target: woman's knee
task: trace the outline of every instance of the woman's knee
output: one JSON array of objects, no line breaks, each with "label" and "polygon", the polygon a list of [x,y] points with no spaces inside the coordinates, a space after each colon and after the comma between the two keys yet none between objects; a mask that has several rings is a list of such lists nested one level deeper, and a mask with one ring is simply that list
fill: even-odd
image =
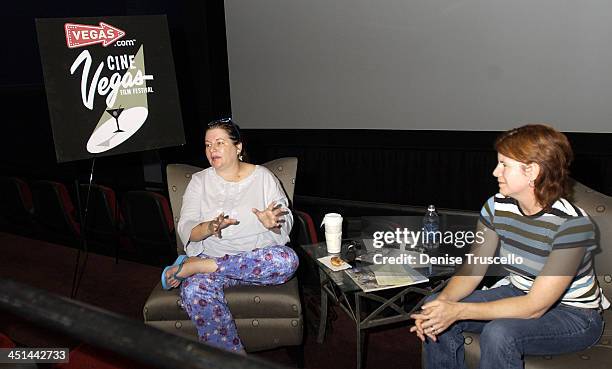
[{"label": "woman's knee", "polygon": [[291,248],[283,245],[284,246],[273,246],[274,250],[273,251],[274,262],[279,264],[286,265],[291,273],[293,273],[296,271],[299,264],[299,260],[298,256],[295,251]]},{"label": "woman's knee", "polygon": [[287,246],[283,246],[279,245],[277,246],[272,246],[268,248],[268,252],[265,257],[269,261],[279,267],[274,271],[280,275],[278,276],[284,277],[285,281],[291,278],[296,271],[299,265],[299,259],[295,251]]},{"label": "woman's knee", "polygon": [[481,349],[506,349],[515,346],[518,338],[520,338],[520,332],[516,330],[512,324],[512,319],[498,319],[490,322],[485,325],[481,333],[480,340]]}]

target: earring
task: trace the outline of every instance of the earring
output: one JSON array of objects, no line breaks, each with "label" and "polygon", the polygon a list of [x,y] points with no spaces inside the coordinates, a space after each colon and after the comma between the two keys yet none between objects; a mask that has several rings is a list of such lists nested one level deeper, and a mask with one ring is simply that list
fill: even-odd
[{"label": "earring", "polygon": [[239,161],[243,161],[243,155],[240,154],[240,152],[238,152],[238,157]]}]

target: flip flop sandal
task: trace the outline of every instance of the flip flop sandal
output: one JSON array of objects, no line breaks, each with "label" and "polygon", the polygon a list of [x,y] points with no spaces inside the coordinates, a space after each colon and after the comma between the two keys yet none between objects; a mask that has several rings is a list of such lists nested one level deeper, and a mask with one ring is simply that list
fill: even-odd
[{"label": "flip flop sandal", "polygon": [[162,272],[161,276],[161,280],[162,288],[165,290],[169,290],[173,288],[168,283],[166,276],[166,272],[171,268],[177,265],[178,265],[178,267],[177,271],[173,274],[173,278],[177,279],[177,280],[182,282],[185,278],[184,277],[180,277],[177,275],[182,269],[184,262],[187,258],[187,255],[180,255],[175,261],[172,265],[166,267]]}]

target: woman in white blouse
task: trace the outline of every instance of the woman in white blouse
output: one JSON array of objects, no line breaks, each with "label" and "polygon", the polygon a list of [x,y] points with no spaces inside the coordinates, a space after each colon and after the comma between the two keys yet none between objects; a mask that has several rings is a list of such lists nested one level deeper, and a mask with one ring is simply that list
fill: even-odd
[{"label": "woman in white blouse", "polygon": [[181,286],[181,295],[185,309],[196,325],[200,341],[231,351],[245,352],[224,297],[224,288],[239,285],[267,285],[282,284],[291,278],[298,266],[298,257],[292,249],[286,246],[293,223],[293,217],[288,208],[288,200],[277,178],[264,167],[243,162],[244,151],[239,129],[230,118],[209,123],[205,137],[206,156],[211,167],[194,174],[185,192],[177,231],[185,246],[186,255],[180,256],[174,264],[166,268],[162,274],[162,286],[167,289]]}]

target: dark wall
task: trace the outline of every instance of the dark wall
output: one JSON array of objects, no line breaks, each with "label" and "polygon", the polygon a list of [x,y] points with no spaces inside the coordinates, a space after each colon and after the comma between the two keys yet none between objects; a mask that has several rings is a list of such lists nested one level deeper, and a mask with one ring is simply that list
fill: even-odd
[{"label": "dark wall", "polygon": [[[34,17],[55,17],[111,15],[167,14],[170,28],[187,145],[144,154],[138,153],[102,158],[96,162],[94,178],[99,182],[111,184],[120,189],[141,188],[148,184],[142,166],[157,160],[160,167],[169,162],[185,162],[203,166],[207,165],[203,152],[202,123],[230,114],[230,105],[223,0],[193,1],[113,1],[97,4],[72,0],[59,3],[40,1],[3,5],[8,9],[1,23],[6,35],[10,29],[16,36],[8,39],[10,55],[2,58],[0,88],[3,143],[0,147],[0,168],[3,174],[15,174],[30,178],[54,178],[69,182],[76,177],[86,179],[92,163],[88,161],[56,165],[34,25]],[[300,163],[295,194],[325,197],[416,205],[435,204],[441,208],[478,209],[484,200],[496,191],[495,181],[491,175],[495,161],[492,145],[497,132],[466,132],[457,127],[458,131],[323,130],[246,130],[248,149],[254,162],[259,163],[281,156],[298,156]],[[574,177],[592,188],[612,195],[612,134],[568,134],[576,152],[576,161],[572,168]]]},{"label": "dark wall", "polygon": [[101,158],[96,160],[94,177],[98,182],[112,184],[125,189],[138,188],[148,185],[143,163],[150,164],[152,158],[158,158],[159,164],[168,161],[202,160],[201,123],[222,115],[229,115],[229,94],[225,45],[225,33],[222,0],[202,1],[139,1],[129,0],[100,2],[86,2],[70,0],[57,3],[38,0],[4,4],[1,26],[5,34],[12,34],[7,40],[7,50],[11,52],[0,60],[0,107],[2,111],[3,135],[5,139],[0,147],[0,169],[3,173],[20,175],[30,179],[47,178],[69,182],[78,177],[83,180],[89,177],[92,161],[86,160],[58,165],[56,162],[34,22],[35,18],[117,15],[167,14],[172,44],[187,144],[181,147],[164,149],[159,152],[135,153]]},{"label": "dark wall", "polygon": [[[497,191],[496,179],[491,175],[497,160],[493,143],[499,132],[430,131],[356,130],[250,130],[244,133],[249,139],[249,151],[256,162],[263,162],[279,156],[297,156],[300,161],[296,186],[296,194],[334,198],[424,206],[431,204],[446,208],[478,210],[487,198]],[[601,192],[612,194],[612,134],[585,134],[567,133],[575,151],[576,159],[571,169],[573,178]]]}]

